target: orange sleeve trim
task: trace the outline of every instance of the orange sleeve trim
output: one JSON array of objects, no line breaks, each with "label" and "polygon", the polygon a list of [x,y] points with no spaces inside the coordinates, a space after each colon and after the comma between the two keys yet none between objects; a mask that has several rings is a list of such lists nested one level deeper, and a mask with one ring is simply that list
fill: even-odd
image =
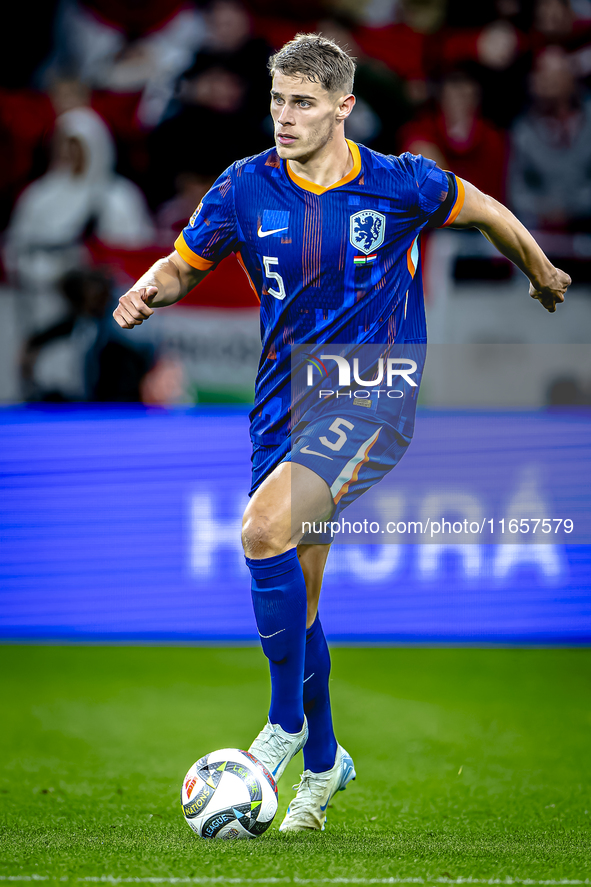
[{"label": "orange sleeve trim", "polygon": [[235,255],[247,278],[249,283],[260,304],[260,296],[256,289],[256,288],[245,265],[240,252],[237,252]]},{"label": "orange sleeve trim", "polygon": [[448,218],[441,227],[445,227],[451,225],[455,220],[459,214],[464,204],[465,196],[465,189],[462,180],[457,176],[455,176],[457,187],[457,193],[456,200]]},{"label": "orange sleeve trim", "polygon": [[181,233],[174,244],[175,249],[184,260],[195,269],[202,270],[204,271],[210,269],[214,263],[203,258],[191,250],[186,243],[183,234]]}]

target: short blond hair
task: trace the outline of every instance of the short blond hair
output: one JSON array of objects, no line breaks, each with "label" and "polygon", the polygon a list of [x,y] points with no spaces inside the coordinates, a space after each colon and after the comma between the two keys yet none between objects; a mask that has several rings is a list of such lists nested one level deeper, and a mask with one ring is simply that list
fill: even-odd
[{"label": "short blond hair", "polygon": [[329,92],[342,92],[350,95],[353,89],[355,69],[355,60],[335,42],[319,34],[299,34],[292,40],[287,43],[274,55],[269,59],[268,66],[272,76],[276,70],[289,76],[300,76],[312,82],[318,82]]}]

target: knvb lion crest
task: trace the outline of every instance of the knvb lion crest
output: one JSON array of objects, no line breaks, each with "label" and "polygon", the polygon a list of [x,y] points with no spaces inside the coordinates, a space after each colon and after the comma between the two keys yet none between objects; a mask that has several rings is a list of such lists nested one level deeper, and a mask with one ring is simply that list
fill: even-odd
[{"label": "knvb lion crest", "polygon": [[371,210],[361,210],[350,217],[350,242],[357,249],[367,255],[381,246],[384,242],[386,219],[384,215],[378,212]]}]

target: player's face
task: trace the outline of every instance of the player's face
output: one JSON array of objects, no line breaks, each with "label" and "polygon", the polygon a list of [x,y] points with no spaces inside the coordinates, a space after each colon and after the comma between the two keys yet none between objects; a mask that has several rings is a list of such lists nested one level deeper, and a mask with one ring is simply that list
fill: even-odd
[{"label": "player's face", "polygon": [[343,100],[348,98],[340,93],[330,93],[319,83],[310,81],[306,78],[295,77],[275,71],[271,93],[271,112],[274,123],[275,139],[278,154],[281,158],[305,162],[320,153],[333,138],[336,130],[350,111]]}]

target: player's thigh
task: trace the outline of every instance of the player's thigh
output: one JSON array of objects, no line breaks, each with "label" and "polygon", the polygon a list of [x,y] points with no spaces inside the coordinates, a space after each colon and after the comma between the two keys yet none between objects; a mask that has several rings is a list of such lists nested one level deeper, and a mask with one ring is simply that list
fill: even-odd
[{"label": "player's thigh", "polygon": [[301,543],[298,547],[298,556],[306,584],[308,609],[307,614],[307,628],[311,627],[316,617],[325,566],[330,549],[330,544],[305,544]]},{"label": "player's thigh", "polygon": [[[373,417],[367,418],[363,415],[340,415],[335,411],[294,429],[291,453],[286,458],[292,462],[309,468],[323,478],[330,491],[333,507],[333,518],[357,498],[382,479],[400,460],[408,448],[408,441],[391,426],[378,423]],[[331,542],[330,526],[317,524],[309,528],[303,542],[319,544]]]},{"label": "player's thigh", "polygon": [[270,556],[269,550],[274,554],[279,554],[297,545],[303,533],[302,526],[304,522],[323,520],[330,515],[332,508],[330,493],[324,480],[308,467],[287,462],[281,462],[256,490],[245,511],[243,521],[243,543],[247,556],[253,557]]}]

